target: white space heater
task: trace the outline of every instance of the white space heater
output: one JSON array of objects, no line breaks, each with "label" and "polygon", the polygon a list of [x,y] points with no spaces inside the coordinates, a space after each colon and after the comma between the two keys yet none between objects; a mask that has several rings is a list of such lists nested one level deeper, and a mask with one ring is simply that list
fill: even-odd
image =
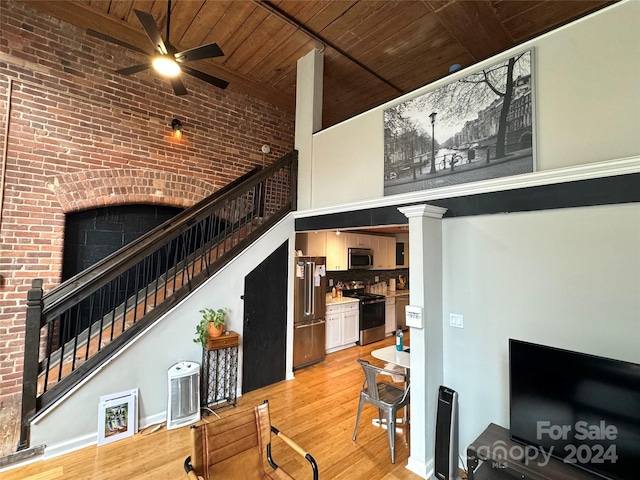
[{"label": "white space heater", "polygon": [[200,376],[200,366],[197,362],[183,361],[172,366],[168,371],[168,397],[167,420],[167,429],[173,429],[196,422],[200,419],[200,394],[199,390]]}]

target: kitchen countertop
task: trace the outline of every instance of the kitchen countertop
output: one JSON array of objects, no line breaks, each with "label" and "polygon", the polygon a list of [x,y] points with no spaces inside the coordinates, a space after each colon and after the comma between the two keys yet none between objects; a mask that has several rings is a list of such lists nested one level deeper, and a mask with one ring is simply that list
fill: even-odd
[{"label": "kitchen countertop", "polygon": [[410,294],[410,291],[408,290],[401,290],[391,291],[387,290],[387,292],[385,295],[387,298],[392,297],[405,296]]},{"label": "kitchen countertop", "polygon": [[[326,296],[326,306],[336,305],[354,302],[358,302],[358,300],[350,297],[333,297],[329,292]],[[394,298],[400,296],[408,296],[410,292],[407,290],[403,290],[389,291],[388,289],[384,297],[389,298]]]},{"label": "kitchen countertop", "polygon": [[358,303],[358,299],[353,298],[349,297],[335,297],[335,298],[329,293],[326,297],[326,306],[335,305],[350,303]]}]

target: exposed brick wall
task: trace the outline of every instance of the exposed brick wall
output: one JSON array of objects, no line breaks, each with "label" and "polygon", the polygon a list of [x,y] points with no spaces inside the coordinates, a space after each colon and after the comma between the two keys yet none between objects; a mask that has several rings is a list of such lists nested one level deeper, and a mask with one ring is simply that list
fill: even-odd
[{"label": "exposed brick wall", "polygon": [[[65,213],[99,206],[133,203],[150,203],[186,207],[259,164],[270,163],[293,148],[294,114],[234,90],[233,85],[223,91],[195,79],[184,80],[190,95],[183,97],[174,97],[169,83],[148,72],[125,77],[112,73],[116,69],[141,62],[142,56],[86,35],[82,30],[31,10],[19,2],[1,0],[0,5],[0,144],[4,147],[8,108],[9,114],[6,158],[0,156],[0,167],[5,171],[0,234],[0,400],[21,391],[24,320],[26,293],[33,278],[44,278],[45,292],[57,285],[61,276]],[[184,136],[180,142],[172,140],[169,124],[174,116],[182,120]],[[264,158],[259,148],[265,143],[271,146],[272,153]]]},{"label": "exposed brick wall", "polygon": [[55,195],[64,213],[103,206],[136,203],[144,203],[151,204],[160,203],[171,206],[187,208],[216,190],[213,183],[196,177],[156,170],[122,168],[118,169],[107,169],[83,170],[48,178],[46,184]]}]

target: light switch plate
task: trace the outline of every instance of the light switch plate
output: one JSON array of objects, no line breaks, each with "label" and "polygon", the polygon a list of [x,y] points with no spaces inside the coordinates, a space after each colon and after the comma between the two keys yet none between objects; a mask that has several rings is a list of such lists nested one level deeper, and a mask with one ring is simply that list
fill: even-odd
[{"label": "light switch plate", "polygon": [[461,314],[455,314],[451,313],[450,316],[450,326],[458,328],[463,328],[463,315]]}]

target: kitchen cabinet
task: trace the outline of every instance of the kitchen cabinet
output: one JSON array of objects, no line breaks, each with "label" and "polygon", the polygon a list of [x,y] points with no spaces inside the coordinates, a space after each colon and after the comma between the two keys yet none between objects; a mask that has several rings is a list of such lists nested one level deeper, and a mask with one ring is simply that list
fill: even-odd
[{"label": "kitchen cabinet", "polygon": [[349,234],[347,241],[347,247],[369,248],[373,250],[374,258],[374,264],[373,268],[378,270],[395,269],[395,237],[389,237],[377,235],[357,234]]},{"label": "kitchen cabinet", "polygon": [[359,306],[358,302],[353,304],[347,304],[343,310],[342,337],[343,345],[350,346],[356,343],[359,339]]},{"label": "kitchen cabinet", "polygon": [[386,246],[386,264],[385,269],[396,269],[395,258],[395,248],[396,242],[394,237],[384,237]]},{"label": "kitchen cabinet", "polygon": [[336,232],[326,232],[326,266],[327,270],[333,271],[348,270],[347,234],[340,234]]},{"label": "kitchen cabinet", "polygon": [[393,334],[396,329],[396,300],[395,296],[387,296],[385,302],[385,335]]},{"label": "kitchen cabinet", "polygon": [[317,232],[311,232],[305,235],[307,239],[306,244],[306,249],[303,251],[304,255],[317,257],[322,256],[326,257],[327,233],[323,231]]},{"label": "kitchen cabinet", "polygon": [[299,244],[304,254],[310,256],[323,256],[327,258],[326,268],[330,271],[348,271],[348,248],[365,248],[372,249],[374,253],[374,270],[392,270],[396,268],[396,241],[395,237],[375,235],[329,231],[308,232],[305,239]]},{"label": "kitchen cabinet", "polygon": [[386,264],[386,258],[385,250],[384,237],[373,237],[372,241],[372,245],[374,257],[374,269],[384,269]]},{"label": "kitchen cabinet", "polygon": [[374,248],[373,241],[376,237],[371,235],[361,234],[349,234],[348,241],[349,239],[348,246],[351,247],[367,248],[371,249]]},{"label": "kitchen cabinet", "polygon": [[374,244],[374,260],[375,268],[384,270],[387,269],[395,269],[395,237],[376,236]]},{"label": "kitchen cabinet", "polygon": [[406,329],[405,307],[409,304],[409,296],[408,291],[405,295],[400,295],[396,294],[396,323],[398,328]]},{"label": "kitchen cabinet", "polygon": [[341,345],[342,319],[343,315],[340,308],[337,306],[333,307],[327,306],[326,311],[326,350],[329,351]]},{"label": "kitchen cabinet", "polygon": [[356,301],[332,305],[327,305],[326,314],[326,351],[329,353],[353,346],[359,339],[359,303]]}]

